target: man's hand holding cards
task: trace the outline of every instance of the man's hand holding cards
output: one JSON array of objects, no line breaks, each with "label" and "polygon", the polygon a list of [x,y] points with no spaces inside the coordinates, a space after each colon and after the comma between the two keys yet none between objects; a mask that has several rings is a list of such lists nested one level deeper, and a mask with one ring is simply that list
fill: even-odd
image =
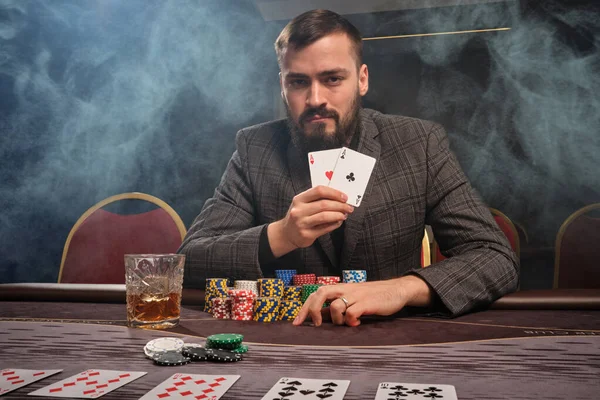
[{"label": "man's hand holding cards", "polygon": [[375,164],[375,159],[344,147],[345,148],[308,153],[312,185],[312,188],[295,196],[284,218],[270,224],[267,229],[268,241],[274,256],[279,257],[299,248],[305,248],[313,244],[316,239],[340,227],[350,213],[362,203],[364,193]]},{"label": "man's hand holding cards", "polygon": [[360,153],[348,148],[344,147],[339,149],[327,150],[309,153],[308,157],[312,186],[315,187],[321,185],[331,187],[345,193],[348,197],[347,203],[357,208],[362,203],[364,194],[376,162],[374,158]]}]

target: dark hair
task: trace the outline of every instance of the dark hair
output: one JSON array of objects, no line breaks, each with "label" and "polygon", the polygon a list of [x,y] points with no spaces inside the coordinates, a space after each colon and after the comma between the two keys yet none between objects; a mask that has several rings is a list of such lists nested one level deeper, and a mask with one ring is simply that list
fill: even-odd
[{"label": "dark hair", "polygon": [[296,50],[300,50],[306,47],[320,39],[330,34],[337,33],[345,33],[352,42],[358,69],[362,64],[362,37],[358,29],[347,20],[337,13],[328,10],[318,9],[303,13],[290,21],[284,28],[278,37],[275,43],[275,49],[277,56],[278,62],[281,67],[286,50],[289,48]]}]

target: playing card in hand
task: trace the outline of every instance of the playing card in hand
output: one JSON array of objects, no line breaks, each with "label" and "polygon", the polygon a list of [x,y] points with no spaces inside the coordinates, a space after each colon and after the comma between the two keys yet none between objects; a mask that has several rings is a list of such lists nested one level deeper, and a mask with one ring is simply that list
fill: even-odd
[{"label": "playing card in hand", "polygon": [[334,173],[329,186],[341,191],[347,195],[348,199],[346,203],[358,208],[362,202],[364,193],[367,187],[368,183],[376,162],[375,158],[360,153],[344,147],[341,151],[334,169]]},{"label": "playing card in hand", "polygon": [[455,387],[451,385],[425,384],[404,383],[383,382],[379,384],[375,399],[376,400],[402,399],[411,400],[429,400],[434,399],[453,400],[457,400],[457,397]]},{"label": "playing card in hand", "polygon": [[334,168],[340,153],[342,149],[338,148],[339,149],[326,150],[308,153],[309,168],[311,177],[312,188],[319,185],[328,186],[331,179],[334,173]]},{"label": "playing card in hand", "polygon": [[28,394],[35,396],[44,396],[74,398],[97,398],[118,388],[146,374],[146,372],[128,371],[100,370],[90,369],[35,391]]},{"label": "playing card in hand", "polygon": [[282,377],[261,400],[293,400],[297,399],[310,400],[328,399],[331,400],[342,400],[350,384],[350,380],[334,380],[312,379],[285,377]]},{"label": "playing card in hand", "polygon": [[41,370],[19,369],[4,369],[0,371],[0,395],[10,392],[17,389],[60,372],[62,371],[61,369],[53,370]]},{"label": "playing card in hand", "polygon": [[177,399],[219,400],[241,376],[238,375],[206,375],[177,373],[172,376],[143,396],[140,400]]}]

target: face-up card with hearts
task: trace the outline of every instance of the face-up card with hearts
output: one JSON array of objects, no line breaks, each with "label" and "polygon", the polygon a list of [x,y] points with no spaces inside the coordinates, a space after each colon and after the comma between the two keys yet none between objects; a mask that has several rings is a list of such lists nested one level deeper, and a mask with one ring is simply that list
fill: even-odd
[{"label": "face-up card with hearts", "polygon": [[7,393],[22,387],[60,372],[62,371],[62,369],[50,370],[41,370],[19,369],[4,369],[0,371],[0,395]]},{"label": "face-up card with hearts", "polygon": [[261,400],[295,400],[299,399],[308,400],[317,400],[321,399],[336,400],[342,400],[350,384],[350,380],[334,380],[312,379],[284,377],[277,382],[265,396]]},{"label": "face-up card with hearts", "polygon": [[453,400],[457,400],[457,397],[455,387],[451,385],[425,384],[409,383],[403,383],[383,382],[379,384],[375,399],[376,400],[401,399],[412,400],[429,400],[434,399]]},{"label": "face-up card with hearts", "polygon": [[358,208],[362,202],[364,193],[367,187],[368,183],[376,162],[375,158],[368,156],[347,148],[342,148],[335,167],[333,176],[330,182],[329,186],[341,191],[347,195],[348,199],[346,203]]},{"label": "face-up card with hearts", "polygon": [[146,372],[130,371],[100,370],[90,369],[30,393],[28,395],[37,396],[66,397],[69,398],[97,398],[139,378],[147,373]]},{"label": "face-up card with hearts", "polygon": [[166,399],[170,400],[177,399],[191,399],[218,400],[223,396],[240,377],[240,375],[211,375],[191,374],[177,373],[172,376],[143,396],[140,400],[151,400]]},{"label": "face-up card with hearts", "polygon": [[308,153],[309,166],[312,186],[313,187],[320,185],[328,186],[331,179],[334,173],[334,168],[340,153],[342,149],[338,148],[339,149],[326,150]]}]

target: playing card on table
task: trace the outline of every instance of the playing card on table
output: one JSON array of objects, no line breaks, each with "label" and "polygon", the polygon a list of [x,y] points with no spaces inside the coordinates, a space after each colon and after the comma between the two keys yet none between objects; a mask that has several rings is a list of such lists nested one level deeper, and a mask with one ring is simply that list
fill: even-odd
[{"label": "playing card on table", "polygon": [[0,371],[0,395],[7,393],[29,384],[60,372],[62,371],[61,369],[53,370],[41,370],[19,369],[4,369]]},{"label": "playing card on table", "polygon": [[376,162],[375,158],[360,153],[344,147],[341,151],[334,169],[334,173],[329,186],[341,191],[347,195],[348,199],[346,203],[356,207],[360,206],[365,191]]},{"label": "playing card on table", "polygon": [[320,185],[328,186],[331,179],[334,173],[334,168],[340,153],[342,149],[338,148],[339,149],[326,150],[308,153],[309,166],[311,178],[312,187]]},{"label": "playing card on table", "polygon": [[72,398],[97,398],[122,386],[146,374],[146,372],[128,371],[100,370],[90,369],[68,378],[45,387],[30,393],[28,395],[39,396],[63,397]]},{"label": "playing card on table", "polygon": [[342,400],[350,384],[350,380],[334,380],[312,379],[284,377],[277,382],[265,396],[261,400],[288,400],[292,399],[315,400],[323,399],[336,400]]},{"label": "playing card on table", "polygon": [[210,375],[192,374],[176,373],[146,394],[139,400],[160,399],[191,399],[214,400],[219,400],[240,377],[239,375]]},{"label": "playing card on table", "polygon": [[420,399],[425,400],[438,399],[449,400],[457,400],[457,397],[455,387],[451,385],[425,384],[409,383],[401,383],[383,382],[379,384],[375,399],[376,400],[401,399],[412,400]]}]

